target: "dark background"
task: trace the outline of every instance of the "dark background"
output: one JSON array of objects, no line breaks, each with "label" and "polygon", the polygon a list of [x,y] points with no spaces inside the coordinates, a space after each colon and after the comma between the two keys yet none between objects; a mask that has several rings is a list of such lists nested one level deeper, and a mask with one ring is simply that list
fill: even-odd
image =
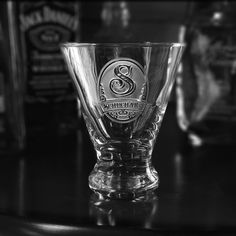
[{"label": "dark background", "polygon": [[[75,136],[67,136],[59,138],[40,138],[32,143],[28,149],[19,155],[15,156],[1,156],[0,161],[0,236],[5,236],[90,235],[180,235],[235,235],[236,229],[236,191],[235,184],[236,174],[235,147],[225,147],[219,146],[194,148],[188,145],[185,134],[179,129],[176,118],[175,96],[173,95],[166,112],[154,150],[152,161],[160,176],[160,184],[155,197],[149,201],[137,203],[133,202],[97,202],[88,186],[88,176],[96,161],[95,153],[84,124]],[[128,1],[131,15],[130,25],[137,39],[141,41],[178,41],[178,37],[180,26],[187,19],[190,1]],[[101,28],[102,23],[101,18],[102,2],[82,1],[80,11],[80,42],[91,42],[94,36]]]},{"label": "dark background", "polygon": [[[184,22],[187,12],[189,5],[192,4],[191,1],[127,1],[130,11],[131,16],[130,21],[130,25],[136,37],[141,41],[174,41],[178,40],[178,32],[180,24]],[[101,18],[101,13],[103,1],[96,1],[98,2],[90,1],[82,1],[81,4],[81,41],[85,42],[87,41],[91,41],[94,35],[100,28],[102,23]]]}]

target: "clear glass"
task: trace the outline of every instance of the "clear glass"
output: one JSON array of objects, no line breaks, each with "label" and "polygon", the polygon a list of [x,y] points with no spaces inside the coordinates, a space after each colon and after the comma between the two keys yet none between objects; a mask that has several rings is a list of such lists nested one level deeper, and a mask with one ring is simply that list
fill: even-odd
[{"label": "clear glass", "polygon": [[133,199],[145,195],[147,191],[157,189],[159,181],[157,172],[152,165],[151,161],[151,157],[154,145],[167,105],[170,94],[174,81],[174,75],[181,58],[184,46],[177,43],[147,43],[105,43],[101,44],[71,43],[66,43],[61,45],[61,49],[82,105],[82,112],[92,141],[97,154],[97,162],[89,177],[89,185],[91,189],[105,197]]}]

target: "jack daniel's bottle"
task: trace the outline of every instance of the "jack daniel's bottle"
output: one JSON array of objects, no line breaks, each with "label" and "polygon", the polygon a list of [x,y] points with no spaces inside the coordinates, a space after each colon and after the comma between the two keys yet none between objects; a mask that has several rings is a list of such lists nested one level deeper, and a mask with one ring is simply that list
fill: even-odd
[{"label": "jack daniel's bottle", "polygon": [[24,102],[24,110],[26,130],[26,134],[28,138],[40,136],[41,134],[46,135],[57,135],[73,133],[78,128],[78,105],[74,90],[59,48],[60,43],[68,41],[79,41],[79,3],[76,1],[44,1],[28,2],[20,1],[12,3],[12,13],[15,18],[15,24],[16,32],[19,36],[19,40],[21,57],[21,67],[23,74],[21,81],[23,86]]}]

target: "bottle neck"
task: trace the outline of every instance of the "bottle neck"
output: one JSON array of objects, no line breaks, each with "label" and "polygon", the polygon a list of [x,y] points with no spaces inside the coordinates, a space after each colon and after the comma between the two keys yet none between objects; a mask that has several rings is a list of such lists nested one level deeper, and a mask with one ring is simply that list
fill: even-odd
[{"label": "bottle neck", "polygon": [[127,28],[129,25],[130,13],[127,3],[124,1],[120,1],[122,2],[106,2],[104,3],[101,17],[102,17],[103,25],[106,27],[125,28]]}]

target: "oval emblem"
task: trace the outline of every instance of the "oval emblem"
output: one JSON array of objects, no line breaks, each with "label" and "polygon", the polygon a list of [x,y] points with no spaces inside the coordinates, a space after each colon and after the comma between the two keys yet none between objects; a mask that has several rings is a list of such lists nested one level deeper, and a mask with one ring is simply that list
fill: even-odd
[{"label": "oval emblem", "polygon": [[36,47],[41,50],[50,51],[54,51],[59,50],[59,46],[58,46],[60,42],[64,42],[69,40],[70,38],[70,31],[60,26],[48,25],[46,26],[40,26],[34,29],[33,29],[29,32],[29,36],[31,41],[34,45]]},{"label": "oval emblem", "polygon": [[127,123],[134,120],[141,114],[144,109],[146,99],[147,95],[147,82],[145,79],[143,67],[136,61],[132,59],[126,58],[119,58],[110,61],[103,67],[100,73],[99,78],[99,94],[102,110],[107,117],[113,121],[120,123]]}]

